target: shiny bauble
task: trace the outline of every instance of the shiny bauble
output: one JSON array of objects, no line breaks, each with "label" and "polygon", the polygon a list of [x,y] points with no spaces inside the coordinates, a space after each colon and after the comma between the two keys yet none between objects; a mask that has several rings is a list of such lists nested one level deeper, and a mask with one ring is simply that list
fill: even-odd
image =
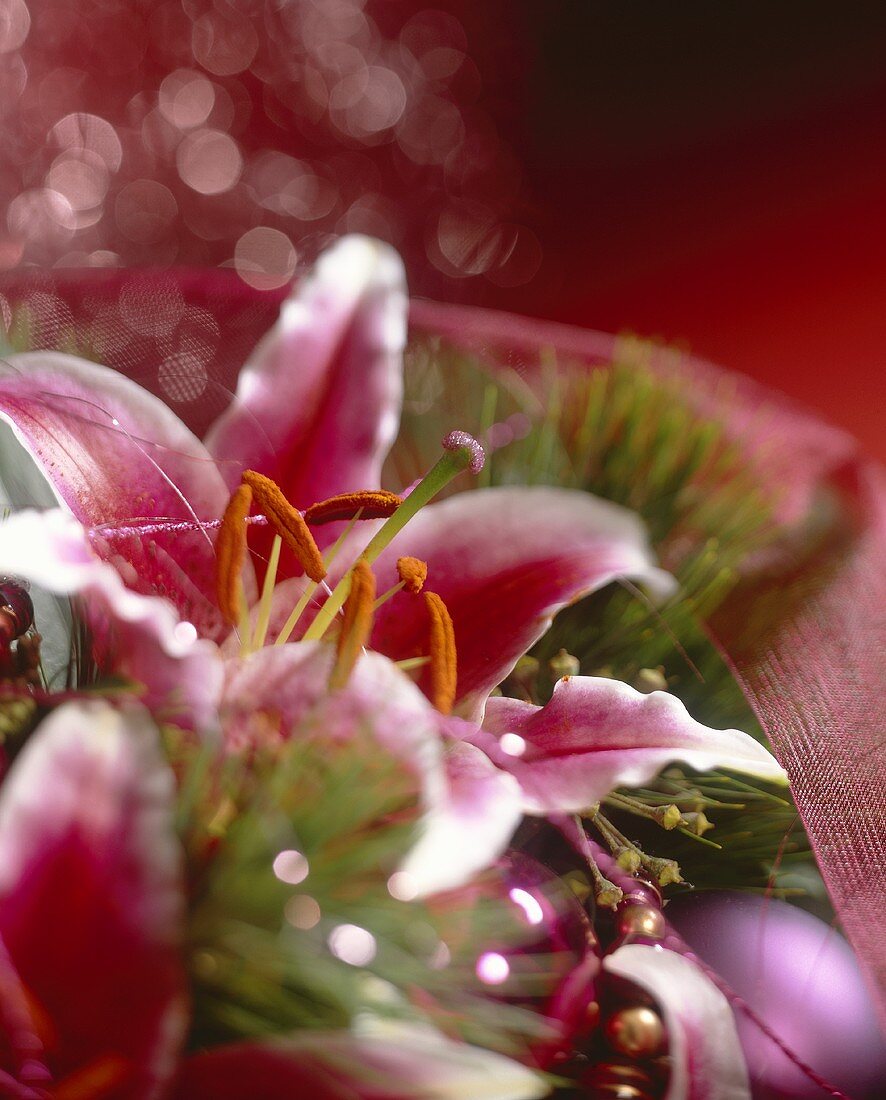
[{"label": "shiny bauble", "polygon": [[[854,1100],[874,1100],[886,1094],[886,1049],[859,965],[849,945],[834,928],[806,912],[784,902],[755,895],[719,892],[681,896],[665,907],[668,921],[705,963],[714,969],[768,1024],[797,1057]],[[817,1100],[826,1094],[798,1069],[743,1012],[734,1012],[752,1083],[754,1100]]]},{"label": "shiny bauble", "polygon": [[[514,851],[501,862],[502,883],[509,900],[526,931],[519,948],[504,951],[512,979],[489,991],[540,1012],[547,1020],[549,1037],[533,1045],[534,1061],[542,1068],[550,1066],[554,1060],[573,1049],[583,1035],[596,1029],[600,1010],[595,1001],[595,985],[600,969],[599,946],[584,908],[561,878],[533,857]],[[541,996],[528,997],[520,992],[521,982],[530,988],[547,987]]]},{"label": "shiny bauble", "polygon": [[660,910],[652,905],[639,903],[632,900],[629,904],[623,904],[618,907],[615,924],[618,935],[626,941],[653,943],[661,939],[665,935],[666,923]]},{"label": "shiny bauble", "polygon": [[616,1010],[607,1017],[604,1024],[604,1033],[610,1046],[618,1053],[638,1058],[652,1057],[660,1053],[666,1045],[665,1029],[661,1018],[655,1010],[645,1005],[629,1005]]}]

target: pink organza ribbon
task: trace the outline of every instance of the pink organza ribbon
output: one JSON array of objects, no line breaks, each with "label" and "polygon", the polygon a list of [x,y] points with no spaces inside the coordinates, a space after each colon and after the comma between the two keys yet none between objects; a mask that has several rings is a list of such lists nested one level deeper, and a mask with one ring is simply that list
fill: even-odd
[{"label": "pink organza ribbon", "polygon": [[[786,526],[785,538],[758,562],[714,623],[715,638],[733,668],[791,782],[791,788],[837,914],[864,967],[882,1022],[886,1023],[886,937],[882,931],[886,900],[886,721],[881,703],[886,693],[886,482],[882,468],[864,458],[850,437],[807,413],[789,400],[745,378],[727,374],[707,362],[683,360],[678,367],[699,410],[720,420],[753,463],[763,484],[779,502],[777,516]],[[528,365],[541,347],[554,349],[559,357],[601,366],[611,362],[618,343],[611,337],[574,328],[484,311],[414,302],[411,321],[415,330],[437,334],[519,368]],[[824,500],[831,511],[830,531],[815,554],[806,553],[803,519]],[[672,356],[650,361],[652,369],[674,371]]]}]

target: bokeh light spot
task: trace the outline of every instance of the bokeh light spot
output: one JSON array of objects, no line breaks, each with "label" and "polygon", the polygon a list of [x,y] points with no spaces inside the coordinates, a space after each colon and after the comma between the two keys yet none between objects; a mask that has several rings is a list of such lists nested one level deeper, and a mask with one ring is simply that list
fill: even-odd
[{"label": "bokeh light spot", "polygon": [[387,882],[387,888],[391,896],[398,900],[407,902],[417,898],[418,890],[413,876],[404,871],[393,872]]},{"label": "bokeh light spot", "polygon": [[168,356],[161,364],[158,370],[159,381],[167,397],[173,402],[182,403],[195,400],[203,394],[208,383],[208,373],[205,363],[191,352],[184,351]]},{"label": "bokeh light spot", "polygon": [[263,290],[273,289],[289,282],[295,271],[297,260],[297,253],[289,238],[279,230],[262,226],[251,230],[241,236],[235,247],[235,267],[241,279],[250,285]]},{"label": "bokeh light spot", "polygon": [[273,870],[276,877],[281,881],[294,885],[303,882],[309,874],[309,863],[306,857],[299,851],[289,848],[278,853],[273,862]]},{"label": "bokeh light spot", "polygon": [[192,623],[186,620],[181,620],[174,628],[173,633],[176,641],[183,645],[190,645],[197,641],[198,635],[196,628]]},{"label": "bokeh light spot", "polygon": [[194,23],[192,34],[192,46],[194,57],[205,69],[219,76],[229,76],[243,71],[248,68],[257,52],[259,43],[258,36],[252,21],[246,16],[230,11],[224,15],[216,11],[202,16]]},{"label": "bokeh light spot", "polygon": [[365,966],[373,960],[377,951],[377,944],[374,936],[367,930],[359,926],[351,924],[341,924],[332,930],[328,938],[328,943],[331,953],[342,961],[354,966]]},{"label": "bokeh light spot", "polygon": [[170,230],[178,211],[178,205],[171,191],[157,180],[141,179],[128,184],[118,193],[115,203],[115,216],[119,229],[129,240],[149,245],[160,241]]},{"label": "bokeh light spot", "polygon": [[315,927],[321,919],[321,908],[317,901],[309,895],[299,894],[289,899],[284,906],[284,914],[288,922],[296,928],[307,931]]},{"label": "bokeh light spot", "polygon": [[509,732],[502,735],[500,742],[500,746],[503,752],[512,757],[520,757],[525,753],[527,744],[524,738],[517,734]]},{"label": "bokeh light spot", "polygon": [[96,115],[84,112],[74,112],[65,116],[52,127],[51,136],[60,149],[73,153],[84,153],[91,154],[101,159],[109,172],[115,172],[120,168],[122,160],[122,144],[113,126],[106,120]]},{"label": "bokeh light spot", "polygon": [[510,899],[522,909],[528,922],[533,925],[542,924],[544,917],[544,913],[542,907],[537,898],[524,889],[514,887],[509,892]]},{"label": "bokeh light spot", "polygon": [[496,952],[486,952],[479,957],[476,966],[476,974],[483,983],[489,985],[499,985],[505,982],[510,974],[510,965],[504,956]]},{"label": "bokeh light spot", "polygon": [[212,83],[204,76],[191,70],[179,69],[165,77],[161,84],[159,92],[159,108],[163,115],[171,124],[180,129],[189,129],[201,125],[207,121],[215,103],[215,91]]},{"label": "bokeh light spot", "polygon": [[30,15],[26,3],[22,0],[0,0],[0,53],[6,53],[18,49],[25,41],[28,35],[31,23]]},{"label": "bokeh light spot", "polygon": [[74,212],[68,199],[59,192],[49,188],[38,188],[25,191],[15,197],[9,205],[7,213],[7,223],[10,230],[18,236],[49,241],[68,238],[73,230]]},{"label": "bokeh light spot", "polygon": [[222,131],[205,128],[187,135],[178,147],[176,160],[180,178],[192,189],[203,194],[212,195],[230,190],[239,178],[243,165],[242,155],[235,140]]}]

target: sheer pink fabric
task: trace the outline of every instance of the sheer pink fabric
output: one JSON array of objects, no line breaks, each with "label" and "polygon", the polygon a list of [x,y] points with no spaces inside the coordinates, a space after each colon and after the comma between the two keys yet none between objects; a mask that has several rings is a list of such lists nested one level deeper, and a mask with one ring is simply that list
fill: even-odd
[{"label": "sheer pink fabric", "polygon": [[[886,1018],[886,941],[881,930],[886,900],[886,862],[884,724],[880,708],[886,652],[886,496],[882,471],[864,458],[850,438],[747,379],[725,373],[708,363],[662,358],[656,369],[679,372],[700,411],[722,419],[777,500],[785,537],[764,556],[752,562],[735,596],[721,611],[712,627],[784,765],[838,915],[867,971]],[[230,399],[236,373],[260,335],[273,323],[284,290],[261,293],[226,271],[129,272],[23,272],[0,285],[0,312],[7,328],[28,334],[32,347],[65,347],[70,333],[88,341],[98,359],[125,372],[163,398],[200,435]],[[413,331],[438,334],[522,372],[532,371],[539,347],[555,348],[562,357],[599,365],[610,361],[616,348],[614,338],[576,329],[476,310],[413,302]],[[828,518],[813,531],[805,522],[813,506]]]},{"label": "sheer pink fabric", "polygon": [[[886,679],[886,491],[882,468],[866,459],[849,436],[816,419],[785,398],[747,379],[698,361],[675,363],[662,355],[658,369],[683,373],[699,410],[723,420],[778,503],[777,514],[786,525],[783,539],[762,558],[751,563],[749,572],[714,624],[714,631],[791,780],[792,790],[836,911],[869,977],[882,1020],[886,1020],[886,943],[881,924],[886,901],[886,725],[882,705]],[[412,318],[414,329],[439,333],[523,370],[538,347],[554,348],[563,357],[604,365],[616,351],[614,338],[563,326],[479,311],[415,303]],[[812,532],[804,523],[814,505],[823,505],[829,516],[825,531]]]}]

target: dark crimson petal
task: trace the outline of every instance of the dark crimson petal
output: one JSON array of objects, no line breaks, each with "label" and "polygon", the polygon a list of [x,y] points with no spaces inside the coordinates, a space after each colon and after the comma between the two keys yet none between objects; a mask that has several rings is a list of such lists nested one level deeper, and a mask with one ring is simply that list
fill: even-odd
[{"label": "dark crimson petal", "polygon": [[156,728],[141,707],[119,712],[105,702],[61,705],[44,721],[15,762],[0,794],[0,933],[21,981],[52,1032],[47,1057],[57,1080],[106,1058],[125,1068],[114,1100],[133,1100],[150,1097],[171,1074],[186,1025],[186,988],[178,952],[183,920],[182,860],[173,826],[174,779],[159,755]]},{"label": "dark crimson petal", "polygon": [[[487,696],[546,629],[558,609],[622,576],[648,584],[656,595],[671,592],[674,579],[656,566],[640,519],[626,509],[581,492],[535,487],[470,490],[423,509],[381,555],[376,566],[380,592],[397,582],[396,560],[407,553],[428,563],[427,589],[440,594],[453,619],[458,657],[458,696],[461,710],[480,711]],[[397,660],[427,652],[428,624],[424,601],[402,592],[379,608],[372,646]]]}]

